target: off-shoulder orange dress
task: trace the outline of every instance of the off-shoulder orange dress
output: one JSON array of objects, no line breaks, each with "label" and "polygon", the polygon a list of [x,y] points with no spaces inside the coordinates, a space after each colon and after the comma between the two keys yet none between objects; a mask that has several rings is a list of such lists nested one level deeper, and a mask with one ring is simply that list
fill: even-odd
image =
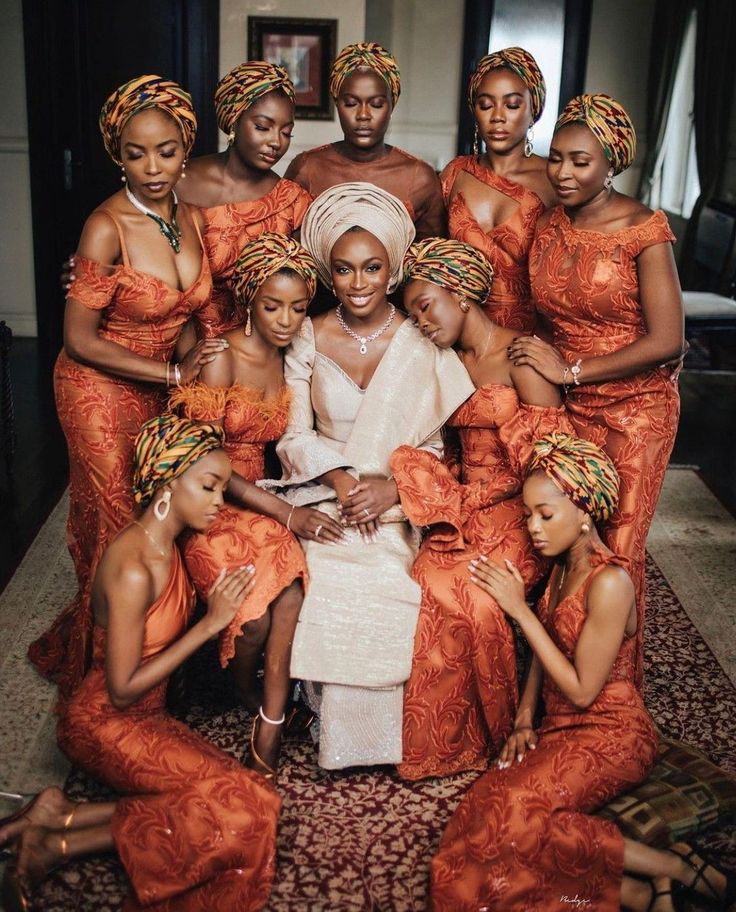
[{"label": "off-shoulder orange dress", "polygon": [[[81,680],[89,666],[92,628],[89,590],[97,563],[112,538],[131,521],[135,511],[132,490],[134,440],[143,422],[162,413],[167,395],[165,387],[129,381],[73,360],[62,350],[55,365],[54,382],[57,411],[69,448],[70,480],[70,509],[67,527],[67,539],[81,590],[48,631],[32,644],[28,654],[42,675],[57,680],[62,696],[67,696]],[[78,255],[75,266],[76,280],[68,296],[89,308],[103,312],[98,336],[148,358],[163,362],[171,360],[177,338],[184,324],[208,302],[212,286],[208,262],[203,254],[199,277],[183,292],[130,265],[122,229],[109,212],[103,209],[115,223],[121,241],[122,265],[107,267]]]},{"label": "off-shoulder orange dress", "polygon": [[[205,601],[212,585],[223,567],[231,568],[251,563],[256,567],[257,586],[244,602],[240,610],[220,636],[220,660],[223,668],[235,654],[235,640],[241,633],[244,624],[263,615],[272,601],[296,579],[306,582],[308,575],[304,553],[295,536],[276,520],[262,514],[226,504],[206,532],[187,532],[182,540],[186,565],[200,598]],[[289,416],[290,393],[286,385],[275,399],[265,400],[261,392],[238,384],[225,388],[210,388],[198,383],[177,391],[171,396],[170,404],[188,418],[199,421],[222,421],[226,435],[225,450],[231,460],[233,470],[253,484],[265,476],[264,452],[266,444],[279,439],[285,431]]]},{"label": "off-shoulder orange dress", "polygon": [[[532,190],[498,175],[471,155],[457,157],[446,166],[440,176],[445,204],[448,209],[449,234],[451,238],[467,243],[480,251],[494,268],[494,277],[491,292],[483,306],[489,318],[501,326],[529,333],[535,326],[535,312],[531,297],[528,269],[528,257],[538,219],[545,210],[545,204]],[[451,194],[459,172],[465,172],[487,186],[492,194],[500,194],[517,202],[517,208],[509,219],[487,232],[479,225],[469,208],[462,192]]]},{"label": "off-shoulder orange dress", "polygon": [[[71,761],[120,792],[131,796],[119,799],[112,820],[113,840],[134,892],[125,903],[126,912],[145,908],[160,912],[211,912],[215,910],[259,910],[267,903],[275,870],[277,821],[281,802],[276,792],[260,777],[165,712],[166,680],[125,710],[116,709],[110,702],[105,675],[106,630],[95,625],[93,665],[70,701],[65,704],[58,725],[58,744]],[[174,547],[169,581],[146,615],[142,658],[143,662],[162,652],[185,632],[194,606],[194,594],[178,550]]]},{"label": "off-shoulder orange dress", "polygon": [[209,337],[218,336],[244,322],[242,312],[235,304],[228,284],[231,278],[234,265],[243,246],[249,241],[265,232],[273,232],[291,236],[300,226],[312,198],[302,187],[290,180],[280,179],[269,193],[256,200],[225,204],[200,210],[205,221],[204,243],[213,279],[213,290],[209,306],[196,315],[202,335]]},{"label": "off-shoulder orange dress", "polygon": [[[608,234],[575,228],[562,207],[557,207],[535,239],[530,258],[530,273],[535,305],[553,329],[552,341],[568,362],[609,354],[647,334],[641,305],[636,257],[647,247],[675,240],[663,211],[654,212],[645,223]],[[565,404],[577,433],[604,448],[616,466],[621,482],[618,509],[603,531],[607,547],[629,561],[628,569],[636,587],[638,612],[636,680],[641,684],[643,677],[644,589],[645,544],[674,442],[679,416],[679,397],[674,370],[662,366],[628,378],[570,387]]]},{"label": "off-shoulder orange dress", "polygon": [[468,564],[482,553],[501,563],[507,558],[515,563],[529,588],[540,579],[547,565],[533,550],[526,528],[521,493],[524,470],[534,441],[548,432],[567,428],[564,410],[521,405],[514,388],[495,384],[480,387],[454,414],[448,424],[458,430],[461,443],[460,480],[456,480],[448,467],[430,454],[404,446],[396,450],[390,463],[404,511],[415,526],[430,526],[411,572],[422,588],[422,600],[415,637],[411,675],[404,689],[403,760],[397,771],[405,779],[449,775],[466,769],[486,769],[512,727],[518,696],[514,631],[493,599],[471,583]]},{"label": "off-shoulder orange dress", "polygon": [[[513,912],[555,912],[568,907],[610,912],[619,909],[624,850],[623,836],[615,824],[590,814],[647,776],[657,757],[657,740],[653,724],[634,682],[637,646],[635,638],[625,638],[608,678],[597,698],[584,713],[570,704],[551,679],[545,675],[542,694],[546,713],[538,733],[539,739],[535,751],[527,751],[522,762],[503,770],[494,768],[485,773],[465,795],[447,827],[431,867],[431,909],[435,912],[472,912],[483,909]],[[550,608],[550,584],[538,608],[539,616],[552,640],[571,662],[586,618],[586,596],[593,577],[603,566],[626,563],[613,555],[598,553],[596,567],[579,590]]]}]

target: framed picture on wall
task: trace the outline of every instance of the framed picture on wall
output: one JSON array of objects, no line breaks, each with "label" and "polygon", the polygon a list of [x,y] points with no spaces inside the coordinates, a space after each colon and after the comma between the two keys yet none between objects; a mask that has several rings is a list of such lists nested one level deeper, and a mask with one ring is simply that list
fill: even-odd
[{"label": "framed picture on wall", "polygon": [[329,91],[329,72],[336,53],[337,19],[324,19],[248,16],[248,60],[264,60],[284,67],[288,72],[296,90],[296,118],[301,119],[331,120],[333,116],[333,106]]}]

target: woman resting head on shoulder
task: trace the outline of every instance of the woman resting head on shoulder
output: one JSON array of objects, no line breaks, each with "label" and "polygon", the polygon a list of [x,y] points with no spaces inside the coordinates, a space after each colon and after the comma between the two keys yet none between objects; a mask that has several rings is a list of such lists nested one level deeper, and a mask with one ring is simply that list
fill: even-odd
[{"label": "woman resting head on shoulder", "polygon": [[[180,908],[263,908],[274,873],[275,838],[280,799],[261,778],[166,713],[165,694],[168,677],[201,646],[227,626],[256,582],[252,566],[221,572],[210,589],[206,615],[189,627],[195,599],[175,541],[185,528],[204,531],[212,526],[222,505],[231,470],[220,428],[165,415],[146,422],[137,437],[134,491],[143,513],[107,548],[94,578],[93,599],[95,625],[93,665],[71,698],[60,708],[58,743],[71,762],[126,796],[106,802],[72,802],[58,788],[45,789],[20,813],[0,823],[0,845],[12,844],[15,861],[7,868],[3,888],[4,909],[27,909],[31,891],[53,867],[88,853],[116,850],[130,881],[137,905],[155,904],[184,895]],[[171,861],[170,844],[177,845],[178,862]],[[150,834],[164,833],[165,846]],[[208,825],[213,839],[202,839]]]}]

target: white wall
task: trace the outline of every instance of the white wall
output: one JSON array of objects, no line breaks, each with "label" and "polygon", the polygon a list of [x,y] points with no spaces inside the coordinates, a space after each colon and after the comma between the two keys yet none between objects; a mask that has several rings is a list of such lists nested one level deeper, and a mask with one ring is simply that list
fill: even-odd
[{"label": "white wall", "polygon": [[615,180],[615,186],[621,191],[632,195],[636,193],[642,164],[646,151],[647,138],[644,129],[646,110],[650,43],[654,9],[654,0],[593,0],[590,41],[584,92],[589,93],[605,93],[620,101],[633,120],[637,134],[638,149],[635,163]]},{"label": "white wall", "polygon": [[15,334],[21,336],[36,336],[36,319],[29,164],[21,0],[3,0],[0,4],[0,84],[2,88],[2,102],[0,106],[0,199],[2,203],[3,216],[0,225],[0,319],[5,320]]},{"label": "white wall", "polygon": [[[247,21],[249,15],[315,18],[338,18],[336,52],[348,44],[364,40],[365,0],[220,0],[220,77],[247,59],[248,36]],[[341,136],[335,115],[334,121],[297,120],[290,149],[276,168],[280,173],[284,172],[290,160],[301,151],[336,140]],[[220,137],[221,149],[227,144],[225,138],[221,133]]]}]

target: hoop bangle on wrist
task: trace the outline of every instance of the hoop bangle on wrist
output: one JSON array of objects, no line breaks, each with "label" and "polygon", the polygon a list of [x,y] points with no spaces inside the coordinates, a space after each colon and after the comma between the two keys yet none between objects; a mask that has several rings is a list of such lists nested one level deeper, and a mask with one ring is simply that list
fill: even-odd
[{"label": "hoop bangle on wrist", "polygon": [[181,369],[179,364],[176,363],[173,365],[174,369],[174,380],[177,387],[181,387]]},{"label": "hoop bangle on wrist", "polygon": [[290,525],[293,513],[296,505],[292,505],[290,512],[285,525],[286,525],[286,529],[291,532],[291,527]]}]

